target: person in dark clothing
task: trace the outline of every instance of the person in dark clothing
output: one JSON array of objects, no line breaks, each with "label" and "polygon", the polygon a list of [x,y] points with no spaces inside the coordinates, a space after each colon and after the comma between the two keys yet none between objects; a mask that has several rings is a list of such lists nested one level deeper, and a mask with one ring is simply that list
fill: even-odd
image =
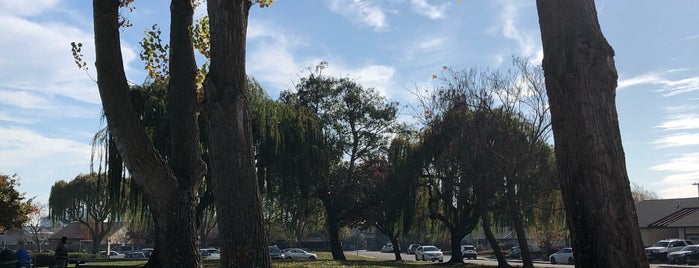
[{"label": "person in dark clothing", "polygon": [[67,236],[66,238],[65,236],[61,238],[61,242],[58,245],[55,251],[56,268],[66,268],[68,263],[68,255]]}]

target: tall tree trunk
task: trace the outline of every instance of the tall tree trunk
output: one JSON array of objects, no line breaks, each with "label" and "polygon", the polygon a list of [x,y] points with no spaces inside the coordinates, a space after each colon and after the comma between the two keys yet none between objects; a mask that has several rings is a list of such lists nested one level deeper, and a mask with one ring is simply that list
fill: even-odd
[{"label": "tall tree trunk", "polygon": [[461,231],[459,227],[450,229],[450,243],[451,257],[448,263],[463,263],[463,255],[461,251],[461,240],[465,237],[465,233]]},{"label": "tall tree trunk", "polygon": [[534,268],[532,260],[531,252],[529,248],[527,239],[525,229],[524,223],[522,217],[521,209],[517,200],[514,184],[511,180],[517,180],[512,178],[508,178],[506,189],[506,197],[508,201],[508,206],[510,210],[510,214],[513,218],[515,233],[516,231],[517,238],[523,265],[521,266],[524,268]]},{"label": "tall tree trunk", "polygon": [[552,123],[559,176],[577,267],[649,267],[644,252],[629,184],[615,105],[615,92],[618,78],[613,59],[614,52],[602,34],[593,0],[537,0],[537,4],[544,55],[543,65],[552,118]]},{"label": "tall tree trunk", "polygon": [[[181,167],[189,176],[179,178],[157,152],[148,138],[135,113],[130,101],[127,82],[124,70],[120,45],[118,14],[119,1],[94,0],[93,5],[97,78],[99,91],[108,125],[117,149],[134,180],[141,187],[156,221],[158,242],[156,246],[158,254],[150,258],[158,258],[152,263],[160,267],[200,267],[200,259],[195,242],[196,232],[194,226],[192,205],[195,200],[189,193],[202,175],[204,168],[201,162],[196,160],[200,154],[188,149],[198,145],[198,141],[181,136],[179,140],[182,147],[173,152],[174,155],[181,154],[181,159],[188,159],[193,162],[181,161]],[[190,128],[195,128],[195,122],[183,118],[177,121],[183,133],[196,133]],[[173,109],[191,109],[188,107],[169,107]],[[187,103],[174,99],[174,103]],[[189,89],[177,87],[181,90]]]},{"label": "tall tree trunk", "polygon": [[389,240],[390,240],[393,246],[393,251],[395,258],[396,261],[402,261],[401,253],[401,249],[397,236],[399,235],[393,234],[389,236]]},{"label": "tall tree trunk", "polygon": [[343,249],[341,243],[339,239],[339,221],[337,213],[335,212],[333,208],[328,208],[326,204],[326,214],[327,218],[326,218],[329,240],[330,240],[331,252],[334,260],[345,260],[346,258],[344,254]]},{"label": "tall tree trunk", "polygon": [[497,239],[492,231],[492,225],[490,221],[490,213],[485,208],[481,208],[481,213],[482,227],[484,231],[486,238],[491,246],[498,262],[498,267],[503,268],[509,268],[511,267],[507,262],[501,249],[498,243]]},{"label": "tall tree trunk", "polygon": [[245,68],[246,36],[249,10],[252,3],[248,0],[209,0],[207,6],[210,25],[211,63],[209,72],[204,84],[206,96],[205,100],[210,147],[210,173],[212,182],[222,245],[221,267],[271,267],[268,251],[266,234],[264,228],[261,203],[253,158],[249,92],[248,88]]}]

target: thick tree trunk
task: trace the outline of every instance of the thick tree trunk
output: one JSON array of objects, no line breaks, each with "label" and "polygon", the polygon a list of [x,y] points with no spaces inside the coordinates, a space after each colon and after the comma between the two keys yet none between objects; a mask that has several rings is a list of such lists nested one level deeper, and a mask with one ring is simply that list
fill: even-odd
[{"label": "thick tree trunk", "polygon": [[247,30],[248,13],[252,3],[248,0],[209,0],[207,5],[210,25],[211,62],[210,71],[205,81],[206,107],[210,148],[210,168],[222,246],[221,267],[271,267],[268,251],[266,234],[264,228],[261,203],[253,158],[249,93],[245,69],[246,34]]},{"label": "thick tree trunk", "polygon": [[527,239],[525,229],[524,223],[522,217],[521,209],[518,202],[514,187],[515,184],[510,181],[510,177],[508,179],[506,196],[508,201],[508,206],[510,210],[510,214],[513,218],[514,226],[515,231],[517,236],[518,244],[520,248],[520,253],[522,260],[522,268],[534,268],[532,260],[531,252],[529,248]]},{"label": "thick tree trunk", "polygon": [[[143,191],[156,222],[159,238],[156,247],[158,253],[151,259],[158,258],[152,262],[151,267],[200,267],[200,259],[195,243],[195,234],[192,205],[195,200],[189,193],[193,190],[187,187],[199,178],[204,170],[199,161],[184,164],[182,168],[190,167],[186,172],[189,176],[180,180],[160,156],[146,135],[136,116],[130,101],[120,46],[118,15],[119,1],[93,0],[97,79],[101,100],[110,131],[120,155],[133,178]],[[180,139],[180,145],[192,147],[195,140]],[[183,119],[180,123],[182,128],[191,128],[190,122]],[[183,159],[196,159],[197,156],[186,155]],[[187,109],[187,107],[176,107],[172,109]]]},{"label": "thick tree trunk", "polygon": [[601,32],[593,0],[537,0],[537,5],[544,52],[543,64],[552,117],[552,123],[559,176],[577,267],[648,267],[638,227],[636,213],[629,186],[615,105],[615,95],[617,76],[613,58],[614,53]]},{"label": "thick tree trunk", "polygon": [[465,234],[459,230],[450,230],[450,243],[451,257],[448,263],[463,263],[463,255],[461,251],[461,240],[464,238]]},{"label": "thick tree trunk", "polygon": [[498,262],[498,267],[503,268],[507,268],[511,267],[507,262],[501,249],[498,243],[497,239],[492,231],[492,226],[490,220],[490,213],[486,210],[482,208],[481,215],[482,225],[486,238],[491,246]]},{"label": "thick tree trunk", "polygon": [[331,252],[334,260],[345,260],[346,258],[344,254],[343,249],[341,243],[339,239],[339,221],[338,217],[336,213],[333,209],[326,207],[326,214],[327,218],[326,218],[328,234],[330,240]]}]

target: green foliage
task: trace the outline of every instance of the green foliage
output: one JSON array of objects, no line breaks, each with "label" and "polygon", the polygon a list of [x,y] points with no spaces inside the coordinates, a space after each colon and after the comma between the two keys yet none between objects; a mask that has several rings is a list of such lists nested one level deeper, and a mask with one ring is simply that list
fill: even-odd
[{"label": "green foliage", "polygon": [[20,186],[16,178],[4,174],[0,174],[0,231],[10,228],[19,228],[23,224],[29,220],[29,215],[34,209],[33,202],[33,198],[29,199],[25,199],[25,194],[17,191],[16,187]]},{"label": "green foliage", "polygon": [[30,253],[34,267],[49,267],[54,264],[54,254],[44,253]]},{"label": "green foliage", "polygon": [[145,62],[145,68],[149,75],[149,77],[155,81],[155,83],[167,83],[169,76],[169,45],[163,45],[161,37],[162,32],[155,23],[150,30],[145,30],[145,36],[140,43],[142,50],[139,55],[140,59]]}]

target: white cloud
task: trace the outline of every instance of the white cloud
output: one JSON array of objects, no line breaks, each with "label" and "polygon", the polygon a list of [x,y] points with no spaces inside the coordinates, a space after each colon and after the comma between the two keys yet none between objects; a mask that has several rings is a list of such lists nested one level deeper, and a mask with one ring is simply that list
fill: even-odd
[{"label": "white cloud", "polygon": [[661,147],[679,147],[684,146],[699,145],[699,133],[680,133],[676,134],[673,134],[665,136],[653,142]]},{"label": "white cloud", "polygon": [[690,92],[699,91],[699,76],[682,78],[683,79],[673,80],[665,77],[665,76],[672,73],[676,73],[692,69],[671,69],[663,72],[650,72],[633,77],[619,80],[617,90],[638,85],[650,84],[651,85],[660,85],[663,87],[657,90],[663,93],[664,98]]},{"label": "white cloud", "polygon": [[384,65],[380,65],[370,64],[359,67],[348,67],[341,64],[330,62],[326,74],[334,76],[356,78],[358,83],[367,88],[375,88],[379,93],[385,97],[390,98],[390,92],[392,80],[396,70],[392,67]]},{"label": "white cloud", "polygon": [[375,5],[373,1],[357,0],[330,0],[327,1],[329,9],[349,19],[354,23],[363,24],[372,28],[376,31],[383,31],[387,29],[388,24],[384,10],[380,7]]},{"label": "white cloud", "polygon": [[501,23],[502,33],[504,37],[513,40],[518,44],[521,56],[529,58],[534,62],[541,62],[543,58],[543,50],[540,44],[538,32],[532,31],[527,31],[522,29],[518,26],[518,22],[520,10],[524,8],[529,2],[524,2],[516,0],[502,0],[503,12],[499,18]]},{"label": "white cloud", "polygon": [[675,116],[671,119],[663,122],[656,127],[666,130],[682,130],[695,129],[699,129],[699,115],[693,114],[686,114],[684,115],[679,115]]},{"label": "white cloud", "polygon": [[659,84],[668,82],[657,73],[647,73],[638,76],[625,79],[619,79],[617,84],[617,90],[621,90],[621,89],[633,86],[644,84]]},{"label": "white cloud", "polygon": [[59,2],[59,0],[34,0],[28,1],[6,0],[0,0],[0,14],[12,14],[22,16],[33,16],[41,13],[47,10],[53,9]]},{"label": "white cloud", "polygon": [[[673,158],[667,160],[666,163],[661,164],[651,167],[652,170],[661,171],[666,171],[676,173],[699,173],[699,153],[689,153],[685,154],[681,154],[680,156]],[[667,181],[673,181],[681,178],[677,177],[669,177]]]},{"label": "white cloud", "polygon": [[450,2],[443,3],[439,5],[432,5],[427,2],[427,0],[411,0],[410,3],[411,7],[415,12],[419,14],[427,17],[434,20],[439,19],[445,18],[445,12],[450,5]]},{"label": "white cloud", "polygon": [[[21,177],[22,188],[31,196],[39,194],[46,194],[46,188],[57,179],[69,179],[73,178],[56,178],[57,174],[72,174],[76,175],[89,171],[91,148],[88,141],[79,141],[61,138],[49,137],[29,129],[10,127],[0,127],[0,151],[0,172],[11,174],[17,173]],[[48,195],[42,197],[48,200]]]},{"label": "white cloud", "polygon": [[389,66],[377,64],[367,64],[357,67],[346,66],[341,58],[330,56],[321,57],[317,56],[302,58],[295,56],[297,49],[307,46],[305,42],[295,34],[281,32],[279,28],[260,21],[255,21],[248,27],[248,51],[247,72],[262,83],[271,87],[265,88],[272,98],[276,98],[279,91],[292,89],[299,76],[304,76],[305,69],[316,65],[323,60],[328,62],[328,68],[322,73],[333,76],[356,78],[359,83],[366,87],[373,87],[383,95],[388,96],[388,91],[396,70]]}]

